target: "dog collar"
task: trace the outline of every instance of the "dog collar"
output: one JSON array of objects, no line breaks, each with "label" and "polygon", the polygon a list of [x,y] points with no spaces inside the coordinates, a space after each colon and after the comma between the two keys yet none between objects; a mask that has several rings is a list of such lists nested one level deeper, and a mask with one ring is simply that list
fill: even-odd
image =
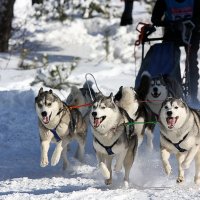
[{"label": "dog collar", "polygon": [[181,143],[185,140],[189,133],[185,135],[182,140],[181,139],[178,143],[174,143],[164,135],[162,133],[162,135],[164,138],[166,140],[175,146],[179,151],[179,152],[183,152],[187,151],[187,150],[180,147],[180,143]]},{"label": "dog collar", "polygon": [[111,146],[104,146],[96,137],[95,139],[99,145],[100,144],[104,149],[105,147],[105,149],[108,154],[108,155],[112,155],[115,153],[112,151],[112,147],[118,142],[118,138]]}]

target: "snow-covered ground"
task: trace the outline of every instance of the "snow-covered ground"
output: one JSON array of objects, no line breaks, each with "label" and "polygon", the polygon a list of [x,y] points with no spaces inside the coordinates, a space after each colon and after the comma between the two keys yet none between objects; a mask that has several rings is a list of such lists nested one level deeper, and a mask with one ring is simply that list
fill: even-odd
[{"label": "snow-covered ground", "polygon": [[[152,152],[148,152],[145,141],[139,149],[131,172],[129,189],[123,186],[123,171],[119,173],[114,173],[113,182],[112,186],[106,186],[102,176],[97,167],[97,163],[94,151],[92,145],[92,134],[89,129],[87,139],[85,160],[83,164],[73,158],[73,153],[76,145],[74,142],[70,148],[69,157],[71,165],[67,171],[62,171],[61,163],[54,167],[49,166],[45,168],[39,167],[40,159],[40,150],[37,120],[34,105],[34,99],[37,94],[38,90],[42,84],[31,85],[37,73],[37,69],[21,70],[17,67],[20,62],[19,54],[21,53],[16,50],[9,54],[0,54],[0,155],[0,199],[12,200],[41,199],[47,200],[54,199],[70,199],[74,200],[78,199],[119,200],[136,199],[144,200],[149,199],[153,200],[182,199],[200,199],[200,189],[193,184],[194,170],[194,163],[186,173],[186,180],[184,184],[176,185],[177,167],[175,157],[171,158],[173,173],[168,178],[165,174],[163,170],[159,152],[159,132],[157,127],[155,132],[154,143],[155,147]],[[134,86],[135,74],[139,66],[140,60],[140,48],[136,52],[137,61],[135,66],[134,53],[134,42],[137,38],[135,27],[138,21],[149,22],[149,14],[145,14],[143,4],[135,3],[134,16],[134,25],[129,27],[119,27],[119,18],[113,19],[108,22],[102,19],[81,20],[81,19],[68,23],[63,24],[56,22],[48,22],[40,21],[36,23],[33,19],[27,17],[27,13],[30,9],[31,3],[26,0],[17,0],[15,7],[16,25],[22,23],[27,29],[31,38],[28,43],[33,49],[30,53],[30,58],[39,57],[47,53],[49,58],[49,63],[59,63],[70,62],[75,57],[79,57],[78,67],[70,75],[69,80],[85,83],[85,73],[92,73],[96,79],[99,87],[106,95],[112,92],[116,92],[121,85],[126,86]],[[105,50],[102,45],[103,37],[101,33],[108,27],[116,32],[112,34],[110,54],[106,60]],[[68,90],[54,90],[62,99],[66,98],[69,92]],[[51,155],[55,146],[52,144],[49,155]],[[117,1],[122,10],[123,6],[123,2]],[[15,43],[19,40],[13,37],[11,42]]]}]

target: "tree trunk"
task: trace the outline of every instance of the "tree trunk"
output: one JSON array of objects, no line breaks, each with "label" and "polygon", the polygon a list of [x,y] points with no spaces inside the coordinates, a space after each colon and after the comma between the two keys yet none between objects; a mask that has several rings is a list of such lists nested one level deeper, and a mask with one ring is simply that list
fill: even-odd
[{"label": "tree trunk", "polygon": [[9,43],[9,39],[11,35],[12,22],[13,16],[13,9],[15,0],[0,0],[0,52],[4,52],[8,51]]},{"label": "tree trunk", "polygon": [[42,4],[43,2],[43,0],[32,0],[32,5],[35,4]]}]

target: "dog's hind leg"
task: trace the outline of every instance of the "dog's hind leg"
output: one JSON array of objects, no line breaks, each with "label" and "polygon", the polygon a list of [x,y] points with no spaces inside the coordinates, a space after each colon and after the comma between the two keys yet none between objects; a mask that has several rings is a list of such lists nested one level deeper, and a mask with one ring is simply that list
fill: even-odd
[{"label": "dog's hind leg", "polygon": [[77,138],[78,146],[75,154],[75,158],[82,162],[84,158],[85,148],[85,140],[84,139],[80,137],[81,138]]},{"label": "dog's hind leg", "polygon": [[147,147],[151,150],[153,150],[154,146],[153,145],[153,134],[152,130],[148,127],[145,129],[145,131],[147,138]]},{"label": "dog's hind leg", "polygon": [[195,157],[195,175],[194,180],[195,184],[198,184],[199,186],[200,182],[200,151],[199,149]]},{"label": "dog's hind leg", "polygon": [[136,154],[138,146],[138,141],[137,136],[136,136],[132,138],[130,142],[131,145],[130,146],[127,152],[125,157],[124,161],[123,165],[124,164],[125,171],[124,182],[125,186],[128,187],[129,177],[131,168],[133,164]]},{"label": "dog's hind leg", "polygon": [[178,174],[177,183],[180,183],[184,181],[184,169],[182,168],[182,164],[185,159],[185,154],[178,153],[176,156],[178,163]]},{"label": "dog's hind leg", "polygon": [[66,170],[69,164],[67,157],[68,147],[68,145],[66,145],[66,148],[65,146],[62,152],[63,164],[63,170]]}]

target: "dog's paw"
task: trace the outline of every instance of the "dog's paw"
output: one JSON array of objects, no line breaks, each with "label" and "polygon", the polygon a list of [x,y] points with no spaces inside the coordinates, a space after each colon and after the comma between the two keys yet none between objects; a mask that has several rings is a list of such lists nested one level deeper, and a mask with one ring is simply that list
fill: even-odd
[{"label": "dog's paw", "polygon": [[60,154],[55,151],[54,152],[51,159],[51,166],[53,166],[57,165],[60,159]]},{"label": "dog's paw", "polygon": [[171,166],[169,165],[165,165],[164,168],[167,175],[170,175],[172,170]]},{"label": "dog's paw", "polygon": [[110,173],[106,165],[102,162],[99,164],[99,167],[103,176],[107,179],[111,178],[110,177]]},{"label": "dog's paw", "polygon": [[106,179],[105,182],[106,185],[111,185],[112,183],[112,179]]},{"label": "dog's paw", "polygon": [[48,158],[41,158],[40,166],[42,167],[46,167],[48,164]]},{"label": "dog's paw", "polygon": [[127,190],[129,187],[129,182],[128,181],[124,181],[124,186]]},{"label": "dog's paw", "polygon": [[190,167],[190,163],[188,162],[183,162],[181,166],[182,166],[183,169],[188,169]]},{"label": "dog's paw", "polygon": [[183,176],[179,176],[176,181],[178,183],[182,183],[184,181],[184,177]]}]

